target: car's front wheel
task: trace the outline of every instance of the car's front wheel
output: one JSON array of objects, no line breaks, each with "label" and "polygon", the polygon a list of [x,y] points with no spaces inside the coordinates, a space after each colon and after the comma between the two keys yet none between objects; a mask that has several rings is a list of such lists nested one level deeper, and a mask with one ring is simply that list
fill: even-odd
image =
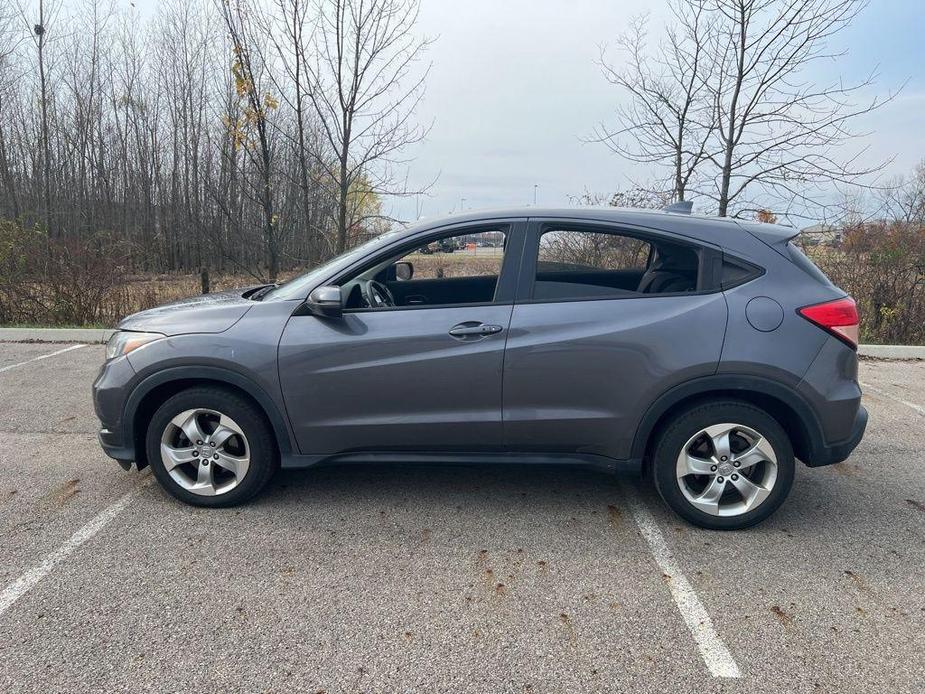
[{"label": "car's front wheel", "polygon": [[166,400],[155,412],[149,424],[146,439],[147,458],[155,476],[163,487],[175,497],[187,503],[199,506],[231,506],[250,499],[263,488],[277,467],[277,456],[272,432],[261,412],[247,400],[230,391],[215,387],[198,387],[182,391]]},{"label": "car's front wheel", "polygon": [[679,414],[668,424],[656,446],[653,459],[653,478],[657,489],[664,500],[676,513],[698,526],[713,529],[738,529],[755,525],[770,516],[785,500],[792,486],[795,464],[792,446],[786,432],[776,420],[764,411],[748,403],[736,401],[713,401],[699,404]]}]

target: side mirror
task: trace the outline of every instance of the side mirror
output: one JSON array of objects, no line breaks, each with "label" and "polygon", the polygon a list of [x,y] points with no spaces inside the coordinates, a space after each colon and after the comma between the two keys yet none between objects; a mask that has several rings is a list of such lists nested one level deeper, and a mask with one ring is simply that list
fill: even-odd
[{"label": "side mirror", "polygon": [[393,264],[396,279],[404,281],[412,279],[414,272],[414,267],[412,263],[407,261],[399,261]]},{"label": "side mirror", "polygon": [[307,307],[313,315],[328,318],[338,318],[342,317],[343,309],[343,302],[341,288],[337,286],[323,286],[315,289],[311,292],[306,303]]}]

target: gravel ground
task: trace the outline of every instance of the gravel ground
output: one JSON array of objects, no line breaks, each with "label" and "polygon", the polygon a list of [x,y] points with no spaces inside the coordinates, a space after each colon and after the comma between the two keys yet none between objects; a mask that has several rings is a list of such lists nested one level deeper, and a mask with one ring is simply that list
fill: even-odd
[{"label": "gravel ground", "polygon": [[[163,494],[146,473],[125,473],[98,450],[90,391],[104,348],[88,346],[0,372],[0,591],[37,569],[78,530],[128,492],[135,495],[110,523],[52,566],[0,614],[0,692],[150,691],[299,692],[871,691],[922,692],[925,678],[925,411],[925,362],[863,362],[861,372],[871,417],[866,438],[853,456],[841,465],[815,470],[800,467],[790,500],[769,522],[748,532],[716,533],[694,529],[671,515],[639,479],[580,470],[514,467],[346,467],[281,473],[257,501],[237,509],[207,511],[184,506]],[[637,527],[633,499],[641,499],[742,674],[740,679],[713,679],[672,595],[671,586]],[[0,344],[0,369],[55,351],[63,345]]]}]

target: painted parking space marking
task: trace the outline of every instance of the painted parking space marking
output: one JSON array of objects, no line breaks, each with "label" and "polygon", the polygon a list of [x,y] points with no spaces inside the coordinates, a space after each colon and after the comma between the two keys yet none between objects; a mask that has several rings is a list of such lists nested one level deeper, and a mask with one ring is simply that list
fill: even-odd
[{"label": "painted parking space marking", "polygon": [[98,533],[124,510],[143,487],[150,483],[150,477],[105,508],[75,532],[69,539],[48,555],[39,563],[26,571],[0,593],[0,617],[4,614],[11,606],[50,573],[62,561]]},{"label": "painted parking space marking", "polygon": [[68,347],[21,362],[1,367],[0,368],[0,373],[2,373],[31,363],[46,359],[68,352],[85,347],[85,344],[77,344]]},{"label": "painted parking space marking", "polygon": [[664,574],[673,599],[701,654],[703,661],[714,678],[740,678],[742,674],[734,658],[717,632],[707,611],[676,560],[654,517],[638,494],[623,495],[629,503],[632,515],[658,566]]},{"label": "painted parking space marking", "polygon": [[925,416],[925,407],[924,407],[903,399],[884,390],[866,383],[861,382],[860,385],[864,388],[896,402],[904,405],[915,411],[919,414]]}]

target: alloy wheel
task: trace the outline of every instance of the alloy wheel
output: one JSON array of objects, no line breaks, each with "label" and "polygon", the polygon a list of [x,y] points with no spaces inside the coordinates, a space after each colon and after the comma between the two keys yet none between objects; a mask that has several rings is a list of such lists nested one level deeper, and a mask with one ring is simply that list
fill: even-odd
[{"label": "alloy wheel", "polygon": [[757,431],[741,424],[721,423],[701,429],[688,440],[677,457],[676,472],[678,484],[686,500],[696,508],[711,515],[725,517],[742,515],[760,506],[773,490],[778,474],[777,456],[769,441]]},{"label": "alloy wheel", "polygon": [[241,427],[230,417],[215,410],[199,408],[183,411],[171,419],[161,436],[160,450],[162,462],[166,471],[179,486],[192,493],[203,496],[217,496],[229,492],[241,483],[248,471],[250,463],[250,447]]}]

